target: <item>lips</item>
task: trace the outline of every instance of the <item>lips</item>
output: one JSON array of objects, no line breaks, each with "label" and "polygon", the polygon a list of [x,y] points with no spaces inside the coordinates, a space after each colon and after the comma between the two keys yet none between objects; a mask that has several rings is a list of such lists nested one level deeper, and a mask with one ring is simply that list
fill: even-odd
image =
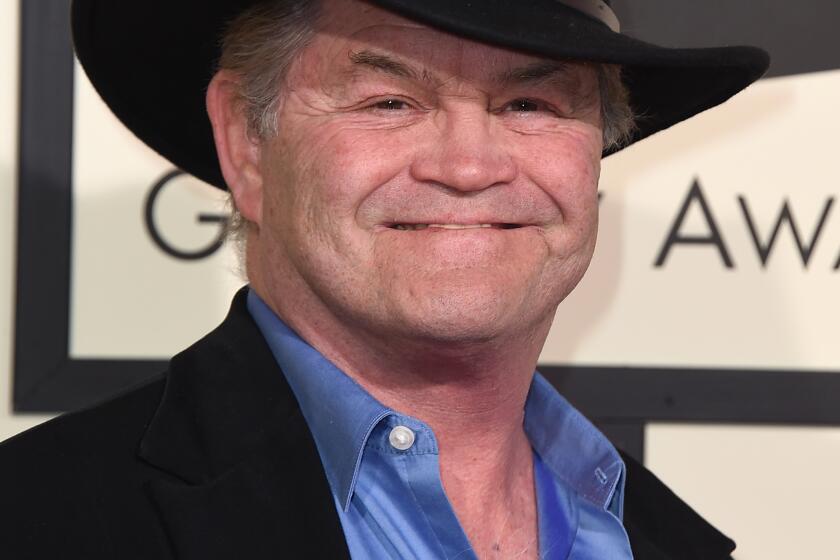
[{"label": "lips", "polygon": [[396,223],[387,227],[401,231],[414,231],[428,229],[463,230],[470,229],[514,229],[522,227],[522,224],[508,223],[492,223],[470,224],[444,223],[432,223],[428,224],[416,223]]}]

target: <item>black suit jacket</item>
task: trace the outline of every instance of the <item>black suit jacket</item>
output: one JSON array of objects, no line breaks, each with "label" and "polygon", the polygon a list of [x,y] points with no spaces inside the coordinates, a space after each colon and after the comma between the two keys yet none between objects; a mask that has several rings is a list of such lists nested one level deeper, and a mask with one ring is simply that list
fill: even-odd
[{"label": "black suit jacket", "polygon": [[[0,557],[10,560],[37,559],[177,559],[190,560],[237,559],[340,559],[349,557],[343,533],[314,442],[291,390],[247,310],[244,292],[239,292],[225,321],[205,338],[172,359],[167,373],[109,402],[46,423],[0,444]],[[626,456],[628,470],[624,521],[637,560],[727,559],[735,544],[705,522],[638,463]]]}]

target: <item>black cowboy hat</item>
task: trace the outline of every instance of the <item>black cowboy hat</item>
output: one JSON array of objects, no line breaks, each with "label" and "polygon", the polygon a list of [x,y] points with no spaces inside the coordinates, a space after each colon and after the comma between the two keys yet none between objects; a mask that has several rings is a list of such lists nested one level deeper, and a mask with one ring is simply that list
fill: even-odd
[{"label": "black cowboy hat", "polygon": [[[219,38],[225,24],[243,10],[261,0],[145,0],[138,2],[107,0],[73,0],[72,25],[77,56],[97,91],[121,121],[148,145],[182,169],[215,186],[225,188],[216,156],[210,124],[205,111],[205,92],[219,56]],[[594,0],[379,0],[370,2],[419,22],[465,37],[553,58],[581,59],[622,65],[634,110],[640,117],[632,142],[637,141],[727,100],[763,75],[770,61],[766,52],[752,47],[730,47],[703,49],[672,49],[649,44],[621,34],[608,1]]]}]

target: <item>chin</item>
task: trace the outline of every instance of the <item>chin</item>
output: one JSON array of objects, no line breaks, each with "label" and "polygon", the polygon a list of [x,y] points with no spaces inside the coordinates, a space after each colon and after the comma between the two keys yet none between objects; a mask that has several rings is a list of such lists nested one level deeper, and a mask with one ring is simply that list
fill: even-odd
[{"label": "chin", "polygon": [[536,310],[523,308],[523,297],[514,297],[512,291],[502,291],[472,286],[468,289],[460,288],[441,289],[438,285],[435,289],[414,293],[413,297],[403,301],[399,312],[394,315],[403,317],[400,324],[408,329],[407,334],[452,343],[481,343],[504,337],[509,334],[520,332],[530,324],[537,315]]}]

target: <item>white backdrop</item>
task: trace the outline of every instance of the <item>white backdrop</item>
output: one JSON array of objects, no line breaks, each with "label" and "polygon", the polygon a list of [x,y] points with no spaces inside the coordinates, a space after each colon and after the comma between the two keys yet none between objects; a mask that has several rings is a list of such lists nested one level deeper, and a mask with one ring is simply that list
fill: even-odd
[{"label": "white backdrop", "polygon": [[[146,197],[159,178],[173,169],[172,165],[137,140],[112,115],[76,63],[73,173],[74,209],[71,334],[70,349],[72,357],[134,357],[167,358],[187,346],[216,325],[226,313],[233,294],[242,283],[237,274],[237,262],[228,247],[209,258],[196,261],[179,260],[161,251],[146,232],[143,211]],[[226,194],[187,176],[173,181],[161,194],[156,205],[156,222],[168,242],[184,250],[196,250],[207,245],[218,235],[219,225],[195,223],[198,212],[223,213]]]},{"label": "white backdrop", "polygon": [[[840,128],[840,70],[763,80],[726,104],[605,159],[601,184],[603,194],[600,235],[594,262],[580,287],[562,305],[543,356],[545,362],[773,369],[839,369],[840,347],[835,341],[840,322],[839,271],[834,268],[840,254],[840,208],[832,205],[816,243],[811,243],[827,201],[840,194],[840,168],[837,164],[837,132]],[[698,182],[733,268],[727,268],[718,244],[672,246],[662,267],[654,266],[694,182]],[[804,245],[815,245],[806,269],[789,223],[783,223],[764,267],[738,198],[743,197],[762,246],[766,246],[787,200]],[[698,198],[694,198],[679,230],[682,235],[709,236],[711,229]]]}]

